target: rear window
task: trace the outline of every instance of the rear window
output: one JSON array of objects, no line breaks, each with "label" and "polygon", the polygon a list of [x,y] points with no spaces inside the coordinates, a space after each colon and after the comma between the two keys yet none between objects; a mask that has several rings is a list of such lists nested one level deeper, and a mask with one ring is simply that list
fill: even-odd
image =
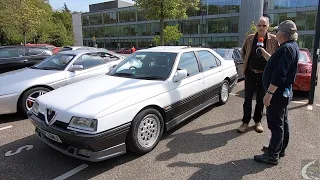
[{"label": "rear window", "polygon": [[70,47],[64,47],[60,50],[63,51],[68,51],[73,49]]},{"label": "rear window", "polygon": [[29,48],[27,53],[26,51],[26,56],[39,55],[43,53],[44,49],[38,48]]},{"label": "rear window", "polygon": [[308,57],[306,52],[299,52],[299,62],[306,63],[308,63]]}]

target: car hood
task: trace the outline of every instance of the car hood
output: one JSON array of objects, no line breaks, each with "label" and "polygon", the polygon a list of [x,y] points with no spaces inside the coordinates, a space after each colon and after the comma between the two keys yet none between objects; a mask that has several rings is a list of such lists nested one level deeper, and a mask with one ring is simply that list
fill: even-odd
[{"label": "car hood", "polygon": [[24,91],[27,88],[34,85],[42,84],[46,84],[66,78],[65,77],[65,75],[63,71],[46,70],[25,68],[21,69],[0,74],[0,95],[2,95],[20,92]]},{"label": "car hood", "polygon": [[97,114],[129,98],[137,95],[141,96],[141,100],[164,92],[161,91],[167,91],[167,88],[163,88],[166,83],[165,81],[142,80],[117,77],[105,75],[91,79],[78,82],[55,90],[36,98],[39,103],[40,111],[45,112],[45,108],[51,108],[57,111],[56,119],[68,123],[73,116],[92,118]]}]

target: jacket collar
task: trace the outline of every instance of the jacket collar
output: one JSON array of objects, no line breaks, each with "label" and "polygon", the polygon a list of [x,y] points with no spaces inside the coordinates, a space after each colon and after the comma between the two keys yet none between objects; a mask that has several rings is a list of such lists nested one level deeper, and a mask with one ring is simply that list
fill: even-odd
[{"label": "jacket collar", "polygon": [[[269,32],[267,32],[267,37],[269,41],[271,38],[271,36]],[[258,33],[254,33],[256,34],[250,38],[250,41],[253,41],[255,37],[255,35]]]}]

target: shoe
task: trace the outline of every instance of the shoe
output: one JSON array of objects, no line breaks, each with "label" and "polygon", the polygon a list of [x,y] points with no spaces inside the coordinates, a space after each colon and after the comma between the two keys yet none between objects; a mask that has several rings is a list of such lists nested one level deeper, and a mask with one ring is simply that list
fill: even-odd
[{"label": "shoe", "polygon": [[254,156],[254,160],[260,163],[262,163],[274,165],[278,165],[279,161],[271,157],[266,153],[265,154],[259,155]]},{"label": "shoe", "polygon": [[[263,148],[261,150],[265,153],[269,152],[268,151],[268,146],[263,146]],[[279,154],[279,157],[285,157],[285,152],[281,151]]]},{"label": "shoe", "polygon": [[248,127],[248,124],[244,123],[243,122],[239,128],[238,127],[238,132],[242,133],[245,132]]},{"label": "shoe", "polygon": [[260,133],[264,132],[264,130],[261,123],[259,122],[260,123],[255,123],[255,128],[254,128],[256,132]]}]

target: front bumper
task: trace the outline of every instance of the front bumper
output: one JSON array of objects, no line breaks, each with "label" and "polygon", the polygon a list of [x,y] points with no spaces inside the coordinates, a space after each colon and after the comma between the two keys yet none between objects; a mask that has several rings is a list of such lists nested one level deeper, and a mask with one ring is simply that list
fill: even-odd
[{"label": "front bumper", "polygon": [[16,113],[17,111],[17,104],[20,94],[21,93],[14,93],[6,95],[1,95],[0,98],[0,116],[1,114],[5,114]]},{"label": "front bumper", "polygon": [[[30,112],[28,112],[28,116],[31,123],[36,127],[35,130],[37,136],[45,143],[55,149],[67,155],[83,160],[94,162],[102,161],[126,153],[126,149],[125,140],[130,127],[130,123],[126,124],[104,132],[92,135],[77,132],[68,130],[55,125],[48,126],[45,122],[41,117],[37,116]],[[51,136],[57,137],[60,142],[53,140]]]}]

